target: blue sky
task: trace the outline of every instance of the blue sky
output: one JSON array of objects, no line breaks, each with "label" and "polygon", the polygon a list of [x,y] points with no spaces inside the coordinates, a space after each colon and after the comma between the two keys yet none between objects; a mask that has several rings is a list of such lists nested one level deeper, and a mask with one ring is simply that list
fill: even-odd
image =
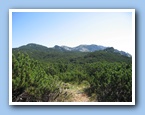
[{"label": "blue sky", "polygon": [[77,46],[81,44],[93,44],[107,46],[112,46],[117,49],[125,51],[131,54],[132,54],[132,45],[130,45],[130,44],[132,40],[132,13],[126,12],[111,12],[113,13],[105,12],[70,12],[17,12],[13,12],[12,15],[12,48],[17,47],[28,44],[29,43],[35,43],[43,45],[48,47],[52,47],[55,45],[64,45],[68,46],[73,47]]}]

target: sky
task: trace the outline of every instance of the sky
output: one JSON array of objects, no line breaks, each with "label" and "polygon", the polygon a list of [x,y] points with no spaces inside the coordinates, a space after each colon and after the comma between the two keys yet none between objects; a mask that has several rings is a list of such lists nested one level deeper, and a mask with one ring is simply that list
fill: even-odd
[{"label": "sky", "polygon": [[74,47],[79,45],[82,44],[90,45],[91,44],[101,45],[110,47],[127,52],[131,54],[133,53],[131,42],[133,40],[132,33],[132,13],[130,12],[13,12],[12,15],[12,46],[13,48],[28,44],[29,43],[34,43],[42,45],[49,47],[52,47],[56,45],[62,46],[63,45],[71,47]]}]

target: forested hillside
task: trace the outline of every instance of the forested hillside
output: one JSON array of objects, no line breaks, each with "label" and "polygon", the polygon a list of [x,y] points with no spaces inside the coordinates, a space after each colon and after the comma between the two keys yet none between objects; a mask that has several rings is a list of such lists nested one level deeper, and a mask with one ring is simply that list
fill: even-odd
[{"label": "forested hillside", "polygon": [[58,48],[48,48],[40,45],[34,44],[27,44],[29,45],[22,46],[18,48],[13,48],[12,53],[12,97],[12,101],[15,102],[70,102],[74,101],[75,93],[82,94],[81,96],[85,95],[89,99],[86,101],[107,102],[132,102],[132,58],[121,54],[117,52],[116,53],[114,48],[107,48],[99,51],[89,52],[71,51],[65,50],[61,50]]}]

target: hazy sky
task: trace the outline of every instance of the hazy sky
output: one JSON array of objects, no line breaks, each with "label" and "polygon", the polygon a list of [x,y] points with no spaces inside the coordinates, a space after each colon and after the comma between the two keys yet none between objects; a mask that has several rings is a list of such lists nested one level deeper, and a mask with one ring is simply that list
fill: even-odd
[{"label": "hazy sky", "polygon": [[35,43],[43,45],[48,47],[52,47],[55,45],[64,45],[72,47],[77,46],[81,44],[89,44],[87,45],[93,44],[107,46],[111,46],[115,48],[116,49],[125,51],[131,54],[132,54],[132,45],[130,45],[133,38],[132,37],[132,13],[126,12],[116,12],[112,13],[106,12],[103,13],[99,12],[66,12],[13,12],[12,15],[12,47],[18,47],[22,45],[25,45],[29,43]]}]

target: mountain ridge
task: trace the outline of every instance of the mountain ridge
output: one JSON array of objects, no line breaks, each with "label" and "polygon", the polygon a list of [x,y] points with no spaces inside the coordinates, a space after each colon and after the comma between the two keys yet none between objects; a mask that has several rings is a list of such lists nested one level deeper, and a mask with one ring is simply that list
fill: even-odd
[{"label": "mountain ridge", "polygon": [[116,49],[115,49],[112,47],[108,47],[100,45],[90,44],[92,45],[80,45],[75,47],[61,46],[56,45],[52,48],[57,49],[62,51],[66,51],[64,50],[69,51],[74,51],[87,52],[91,52],[103,50],[108,51],[110,51],[106,49],[112,49],[112,52],[121,54],[122,55],[129,57],[132,57],[131,54],[128,53],[124,51],[120,51]]},{"label": "mountain ridge", "polygon": [[73,51],[82,52],[92,52],[99,51],[103,51],[103,50],[107,52],[118,53],[124,56],[131,57],[132,57],[131,54],[128,53],[124,51],[120,51],[116,49],[115,49],[112,47],[108,47],[100,45],[91,44],[91,45],[82,44],[75,47],[71,47],[63,45],[62,46],[56,45],[55,46],[50,48],[50,47],[45,46],[33,43],[29,43],[29,44],[21,46],[17,48],[12,48],[15,49],[20,49],[18,48],[23,49],[27,49],[32,48],[36,50],[47,51],[51,50],[50,49],[54,51],[55,50],[60,51],[64,51],[73,52],[71,51],[75,52]]}]

